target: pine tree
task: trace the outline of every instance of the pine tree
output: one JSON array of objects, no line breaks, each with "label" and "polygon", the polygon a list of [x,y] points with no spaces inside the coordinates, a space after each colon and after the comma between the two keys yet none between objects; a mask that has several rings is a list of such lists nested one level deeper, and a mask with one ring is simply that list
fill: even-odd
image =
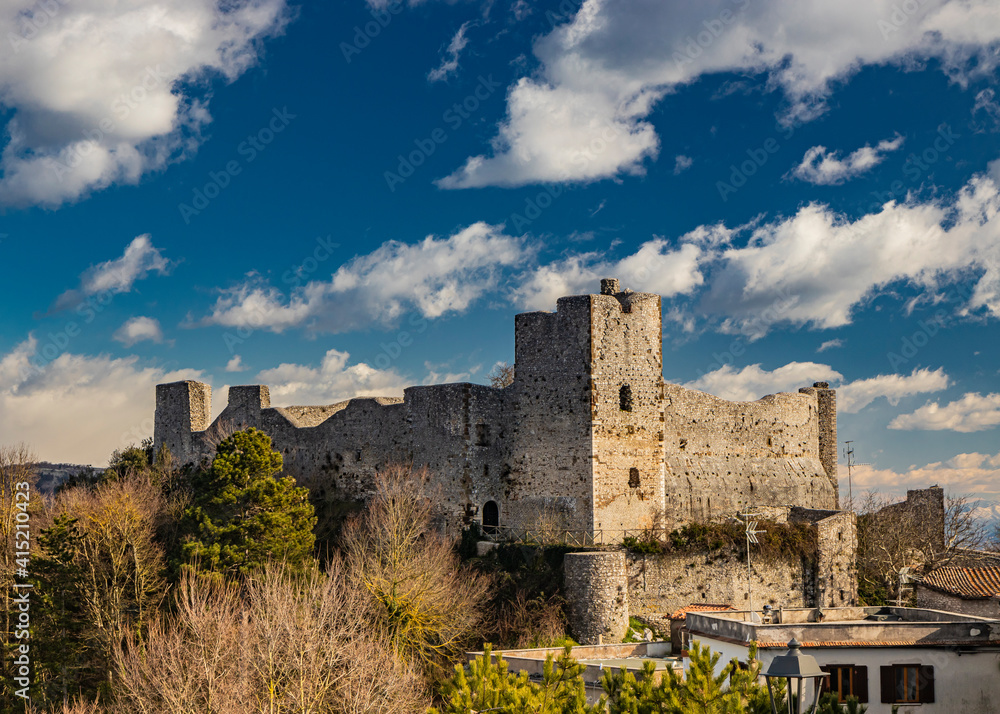
[{"label": "pine tree", "polygon": [[210,469],[193,482],[193,504],[184,512],[188,539],[181,550],[185,561],[198,560],[203,568],[230,575],[245,575],[266,565],[269,560],[284,561],[291,570],[305,570],[312,562],[315,516],[305,488],[297,487],[293,478],[276,476],[282,469],[282,455],[271,449],[271,438],[259,430],[251,428],[236,433],[220,443]]},{"label": "pine tree", "polygon": [[43,701],[58,702],[82,691],[94,691],[106,677],[106,664],[94,639],[83,603],[84,573],[79,561],[83,547],[83,536],[77,525],[77,518],[64,513],[57,516],[52,526],[42,531],[39,537],[39,550],[32,562],[32,571],[35,593],[41,604],[33,615],[37,630],[33,634],[38,687],[42,690],[35,695]]},{"label": "pine tree", "polygon": [[470,714],[483,711],[492,711],[498,714],[598,714],[605,711],[603,698],[593,706],[586,705],[586,693],[582,675],[585,668],[571,657],[569,646],[557,659],[550,655],[545,660],[541,681],[536,683],[530,680],[527,673],[523,671],[516,675],[508,671],[508,663],[499,655],[493,656],[491,648],[488,644],[483,654],[464,667],[458,665],[453,679],[446,685],[444,693],[445,703],[441,709],[429,708],[429,714]]},{"label": "pine tree", "polygon": [[[756,658],[756,648],[752,645],[748,662],[744,665],[733,660],[715,675],[720,655],[694,641],[690,650],[690,660],[687,672],[683,678],[671,668],[658,672],[652,662],[645,662],[639,678],[624,669],[614,672],[606,672],[601,683],[607,696],[610,714],[736,714],[764,714],[771,711],[767,688],[758,681],[761,667]],[[783,690],[779,690],[779,701],[783,703]]]}]

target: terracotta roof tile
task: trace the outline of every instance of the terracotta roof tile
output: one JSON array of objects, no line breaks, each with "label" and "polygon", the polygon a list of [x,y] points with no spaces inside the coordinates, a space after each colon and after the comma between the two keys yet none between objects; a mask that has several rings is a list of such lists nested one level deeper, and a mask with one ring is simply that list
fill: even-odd
[{"label": "terracotta roof tile", "polygon": [[733,606],[725,604],[693,604],[680,608],[668,616],[670,620],[683,620],[688,612],[705,612],[732,611],[736,610]]},{"label": "terracotta roof tile", "polygon": [[954,567],[944,567],[932,572],[920,580],[919,584],[928,588],[965,599],[982,599],[996,597],[1000,597],[1000,566],[966,568]]}]

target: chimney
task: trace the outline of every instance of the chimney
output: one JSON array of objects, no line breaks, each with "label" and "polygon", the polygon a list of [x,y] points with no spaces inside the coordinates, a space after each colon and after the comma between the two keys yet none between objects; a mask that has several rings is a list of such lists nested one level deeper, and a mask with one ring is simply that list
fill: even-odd
[{"label": "chimney", "polygon": [[618,279],[611,278],[601,279],[601,295],[614,295],[620,292],[620,285]]}]

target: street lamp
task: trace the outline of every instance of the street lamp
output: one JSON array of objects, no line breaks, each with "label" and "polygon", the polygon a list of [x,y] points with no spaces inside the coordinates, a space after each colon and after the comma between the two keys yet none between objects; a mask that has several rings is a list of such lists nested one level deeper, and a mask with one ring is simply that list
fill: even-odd
[{"label": "street lamp", "polygon": [[[787,714],[803,714],[805,701],[805,680],[810,679],[816,680],[829,675],[821,670],[815,657],[801,653],[799,643],[794,637],[789,643],[789,648],[786,654],[774,658],[763,675],[767,681],[773,714],[779,714],[775,701],[771,679],[780,678],[787,680]],[[821,682],[815,681],[813,701],[810,711],[815,710],[821,690]]]}]

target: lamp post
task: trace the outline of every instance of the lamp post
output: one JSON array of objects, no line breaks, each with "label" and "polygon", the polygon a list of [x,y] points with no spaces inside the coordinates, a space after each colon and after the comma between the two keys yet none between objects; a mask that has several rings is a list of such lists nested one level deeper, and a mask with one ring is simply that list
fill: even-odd
[{"label": "lamp post", "polygon": [[794,637],[789,643],[789,648],[786,654],[774,658],[762,675],[766,678],[773,714],[779,714],[773,692],[772,679],[780,678],[787,680],[787,714],[804,714],[805,711],[814,711],[818,703],[821,687],[819,680],[814,682],[814,693],[811,710],[805,710],[805,680],[811,679],[816,680],[829,675],[821,670],[815,658],[801,653],[799,643]]}]

